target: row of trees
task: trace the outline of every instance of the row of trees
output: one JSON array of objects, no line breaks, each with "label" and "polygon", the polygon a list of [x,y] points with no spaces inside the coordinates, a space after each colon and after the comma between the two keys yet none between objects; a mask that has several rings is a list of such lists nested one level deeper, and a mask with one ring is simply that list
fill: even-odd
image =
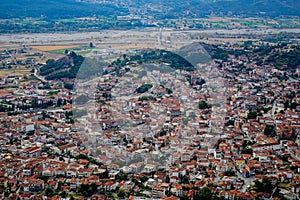
[{"label": "row of trees", "polygon": [[23,104],[20,104],[16,105],[12,103],[8,102],[5,104],[0,104],[0,112],[12,112],[18,110],[28,110],[32,108],[38,108],[45,109],[49,107],[54,106],[58,107],[69,104],[70,103],[71,105],[72,101],[73,100],[68,101],[65,99],[58,98],[57,101],[50,100],[39,102],[39,100],[37,99],[32,99],[30,103],[25,103],[26,100],[24,100]]}]

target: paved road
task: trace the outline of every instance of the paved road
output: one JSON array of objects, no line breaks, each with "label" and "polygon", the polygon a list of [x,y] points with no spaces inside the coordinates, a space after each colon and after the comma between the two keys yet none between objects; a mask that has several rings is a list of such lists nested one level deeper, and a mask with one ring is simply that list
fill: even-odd
[{"label": "paved road", "polygon": [[244,184],[241,189],[242,192],[246,192],[247,188],[248,190],[248,185],[252,186],[251,185],[251,184],[255,179],[254,177],[246,178],[244,178],[240,172],[237,172],[238,178],[241,178],[239,179],[244,180]]},{"label": "paved road", "polygon": [[274,116],[276,109],[276,100],[275,100],[272,107],[272,115],[274,118]]},{"label": "paved road", "polygon": [[44,78],[44,77],[37,74],[38,71],[35,67],[34,70],[34,76],[41,80],[41,81],[46,82],[48,81]]}]

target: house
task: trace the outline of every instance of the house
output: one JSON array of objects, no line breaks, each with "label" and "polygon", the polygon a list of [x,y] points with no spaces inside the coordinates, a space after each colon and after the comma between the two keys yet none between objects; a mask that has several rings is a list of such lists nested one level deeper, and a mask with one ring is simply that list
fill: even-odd
[{"label": "house", "polygon": [[76,191],[80,183],[76,178],[71,178],[73,179],[70,179],[67,181],[70,185],[70,190],[72,191]]},{"label": "house", "polygon": [[182,186],[178,184],[179,185],[175,185],[175,186],[171,188],[171,192],[177,196],[182,196],[183,195],[183,191]]},{"label": "house", "polygon": [[104,186],[105,190],[108,191],[115,191],[116,189],[116,183],[113,181],[109,181],[105,183]]},{"label": "house", "polygon": [[30,179],[29,182],[30,186],[28,187],[30,187],[30,191],[32,192],[36,192],[43,191],[44,189],[44,181],[42,180],[34,179]]},{"label": "house", "polygon": [[255,153],[255,156],[259,158],[259,162],[263,163],[264,162],[269,163],[270,162],[269,155],[266,153]]},{"label": "house", "polygon": [[281,149],[281,147],[280,143],[268,143],[266,144],[256,144],[251,146],[251,147],[253,150],[254,151],[259,151],[268,150],[272,150],[276,151]]},{"label": "house", "polygon": [[107,199],[105,195],[101,194],[95,194],[91,196],[91,200],[106,200]]},{"label": "house", "polygon": [[222,151],[221,150],[217,150],[215,151],[214,152],[214,158],[220,160],[222,155]]},{"label": "house", "polygon": [[66,168],[62,166],[58,166],[60,167],[56,167],[55,170],[55,175],[58,176],[65,176],[66,172]]},{"label": "house", "polygon": [[68,168],[66,171],[66,175],[67,177],[71,177],[72,178],[77,177],[77,170],[74,168]]},{"label": "house", "polygon": [[180,178],[176,176],[171,176],[170,179],[170,183],[179,183],[180,182]]},{"label": "house", "polygon": [[235,164],[238,165],[241,169],[243,167],[245,163],[245,159],[243,158],[234,158]]},{"label": "house", "polygon": [[250,171],[246,169],[242,169],[242,175],[245,179],[246,178],[250,177]]},{"label": "house", "polygon": [[166,188],[160,185],[155,185],[154,187],[153,185],[151,192],[153,196],[159,197],[161,198],[165,196],[165,192],[167,191]]},{"label": "house", "polygon": [[190,160],[191,158],[190,154],[186,153],[184,153],[183,155],[182,153],[181,160],[181,161],[185,162]]},{"label": "house", "polygon": [[57,150],[59,154],[65,154],[72,151],[73,150],[75,150],[77,148],[75,144],[74,143],[71,143],[57,147]]},{"label": "house", "polygon": [[42,148],[40,147],[32,147],[24,149],[20,152],[21,156],[27,156],[31,158],[35,158],[40,156],[42,151]]},{"label": "house", "polygon": [[31,176],[32,172],[32,166],[26,166],[23,170],[22,174],[24,175],[22,176]]},{"label": "house", "polygon": [[31,132],[35,130],[35,124],[31,123],[21,123],[17,124],[12,128],[18,132],[24,132],[26,133]]},{"label": "house", "polygon": [[88,177],[92,174],[93,170],[90,168],[80,168],[78,171],[78,177]]},{"label": "house", "polygon": [[28,183],[22,183],[24,184],[20,184],[20,187],[21,191],[26,192],[24,193],[30,192],[30,186],[29,188],[30,184]]},{"label": "house", "polygon": [[34,195],[32,194],[20,194],[19,196],[20,200],[31,200]]},{"label": "house", "polygon": [[156,165],[149,164],[145,165],[145,166],[143,170],[147,173],[153,172],[156,171],[157,167]]}]

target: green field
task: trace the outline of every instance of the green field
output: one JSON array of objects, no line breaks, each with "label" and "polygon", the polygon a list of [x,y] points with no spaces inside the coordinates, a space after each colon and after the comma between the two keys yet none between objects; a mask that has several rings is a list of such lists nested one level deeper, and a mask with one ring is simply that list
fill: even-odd
[{"label": "green field", "polygon": [[64,49],[50,50],[48,52],[59,54],[63,54],[61,55],[65,54],[65,52],[66,50],[71,51],[73,51],[80,55],[85,55],[91,53],[93,50],[94,49],[89,47],[83,46],[82,47],[66,48]]}]

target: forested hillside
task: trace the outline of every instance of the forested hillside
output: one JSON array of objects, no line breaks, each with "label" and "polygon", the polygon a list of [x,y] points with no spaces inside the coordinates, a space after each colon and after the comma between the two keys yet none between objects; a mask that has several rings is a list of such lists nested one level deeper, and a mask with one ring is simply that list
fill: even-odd
[{"label": "forested hillside", "polygon": [[99,16],[112,17],[120,15],[127,15],[129,14],[146,16],[151,15],[158,19],[168,19],[182,17],[194,18],[195,17],[203,17],[212,13],[219,15],[224,15],[231,16],[235,15],[242,16],[262,16],[277,17],[282,15],[285,16],[300,16],[300,1],[296,0],[287,0],[283,1],[277,0],[220,0],[216,1],[208,0],[191,0],[187,1],[175,0],[132,0],[134,1],[120,0],[105,1],[85,0],[78,1],[72,0],[41,0],[37,1],[33,0],[4,0],[0,2],[0,18],[14,18],[35,17],[39,17],[43,16],[49,19],[69,18],[76,17]]}]

